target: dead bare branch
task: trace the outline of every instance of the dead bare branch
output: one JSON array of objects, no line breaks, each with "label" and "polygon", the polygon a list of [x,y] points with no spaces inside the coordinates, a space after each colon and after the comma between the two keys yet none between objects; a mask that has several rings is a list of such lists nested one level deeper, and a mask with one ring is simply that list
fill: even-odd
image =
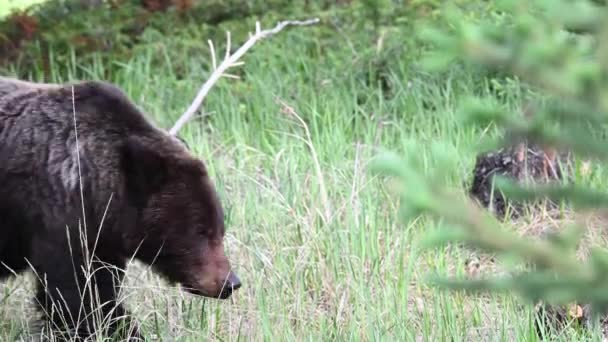
[{"label": "dead bare branch", "polygon": [[244,54],[248,50],[259,40],[266,38],[279,32],[288,26],[306,26],[315,24],[319,22],[318,18],[302,21],[283,21],[278,23],[274,28],[267,30],[261,30],[259,22],[256,22],[256,33],[250,37],[234,54],[230,55],[230,47],[231,41],[230,32],[227,32],[227,39],[226,54],[224,60],[217,66],[216,61],[215,50],[211,41],[208,41],[211,51],[214,70],[208,80],[202,86],[192,103],[184,113],[176,122],[169,132],[172,135],[176,135],[179,130],[188,122],[200,107],[204,99],[214,84],[223,76],[234,78],[237,76],[224,74],[231,67],[244,64],[238,61]]}]

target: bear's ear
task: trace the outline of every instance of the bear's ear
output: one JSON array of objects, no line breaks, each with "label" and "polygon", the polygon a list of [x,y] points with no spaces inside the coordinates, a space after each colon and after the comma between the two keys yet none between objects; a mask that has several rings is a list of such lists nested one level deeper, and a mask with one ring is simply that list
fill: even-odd
[{"label": "bear's ear", "polygon": [[137,137],[130,137],[123,143],[121,154],[121,163],[122,169],[125,175],[127,190],[131,195],[139,198],[144,197],[159,190],[166,181],[168,172],[168,160],[156,149],[143,141]]}]

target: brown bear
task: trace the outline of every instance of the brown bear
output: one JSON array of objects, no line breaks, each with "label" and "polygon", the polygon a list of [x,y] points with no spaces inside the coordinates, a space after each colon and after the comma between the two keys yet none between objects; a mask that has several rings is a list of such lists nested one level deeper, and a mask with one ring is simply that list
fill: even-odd
[{"label": "brown bear", "polygon": [[224,299],[241,286],[240,280],[232,270],[224,251],[223,240],[225,232],[223,209],[203,162],[192,155],[181,141],[153,125],[119,88],[111,84],[97,81],[86,81],[69,84],[41,84],[0,77],[0,279],[32,269],[39,281],[36,300],[55,336],[82,339],[101,332],[107,334],[127,333],[131,341],[142,336],[134,323],[128,331],[119,328],[132,321],[117,300],[117,293],[128,259],[133,257],[148,265],[169,281],[196,295]]}]

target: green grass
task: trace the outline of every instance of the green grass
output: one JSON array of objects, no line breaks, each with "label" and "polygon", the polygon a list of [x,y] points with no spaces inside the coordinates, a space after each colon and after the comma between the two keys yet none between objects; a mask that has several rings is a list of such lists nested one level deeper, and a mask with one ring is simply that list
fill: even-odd
[{"label": "green grass", "polygon": [[[428,273],[462,274],[469,252],[454,245],[434,252],[417,253],[415,244],[422,235],[438,227],[436,223],[423,218],[410,225],[400,224],[396,214],[398,203],[390,194],[391,184],[372,176],[366,166],[381,149],[420,154],[429,170],[433,169],[432,143],[444,142],[461,161],[450,173],[450,183],[457,188],[470,179],[475,156],[473,146],[487,134],[460,126],[455,115],[460,100],[471,94],[491,94],[489,83],[465,68],[457,67],[442,76],[430,76],[421,71],[402,53],[386,52],[400,47],[397,39],[377,53],[377,40],[364,33],[349,35],[352,49],[337,32],[321,41],[315,28],[291,30],[257,46],[245,58],[242,81],[225,79],[211,91],[204,105],[206,116],[190,122],[181,133],[196,154],[205,160],[222,195],[227,215],[226,250],[245,286],[228,302],[195,298],[165,284],[139,264],[132,264],[126,290],[127,302],[148,335],[155,334],[164,340],[187,341],[214,340],[347,340],[468,341],[472,340],[537,341],[532,328],[531,306],[505,294],[474,296],[440,291],[424,283]],[[190,102],[208,73],[201,61],[208,57],[173,53],[164,45],[169,39],[147,48],[117,67],[110,80],[123,88],[160,125],[168,129]],[[21,277],[0,285],[0,340],[15,340],[26,327],[32,303],[23,300],[33,295],[28,279]],[[102,78],[108,65],[80,65],[76,59],[65,74],[54,73],[53,81],[60,82],[75,78]],[[385,73],[391,85],[391,93],[386,95],[376,81],[368,82],[378,59],[387,61]],[[505,85],[500,98],[504,105],[514,109],[526,93],[516,84]],[[298,112],[310,133],[310,142],[297,118],[284,112],[278,98]],[[409,141],[428,143],[422,150],[408,151]],[[562,340],[583,340],[576,332],[569,330]],[[151,61],[164,53],[173,56],[156,65]],[[328,203],[322,202],[322,183],[328,194]],[[38,70],[31,70],[30,79],[39,79]],[[325,217],[325,207],[330,207],[332,217]],[[606,183],[597,178],[598,187]]]}]

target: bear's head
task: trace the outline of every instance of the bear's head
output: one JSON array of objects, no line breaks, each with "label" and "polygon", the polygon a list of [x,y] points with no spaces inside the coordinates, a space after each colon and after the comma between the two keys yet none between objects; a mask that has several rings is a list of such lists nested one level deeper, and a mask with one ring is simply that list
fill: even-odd
[{"label": "bear's head", "polygon": [[225,254],[223,241],[225,232],[223,209],[203,162],[191,155],[185,147],[174,138],[164,136],[151,138],[143,136],[135,135],[124,141],[121,152],[122,168],[125,174],[126,199],[137,212],[137,222],[128,240],[136,251],[136,258],[148,264],[172,282],[181,284],[188,292],[202,296],[223,299],[230,297],[233,291],[241,286],[240,280],[232,270],[230,263]]}]

